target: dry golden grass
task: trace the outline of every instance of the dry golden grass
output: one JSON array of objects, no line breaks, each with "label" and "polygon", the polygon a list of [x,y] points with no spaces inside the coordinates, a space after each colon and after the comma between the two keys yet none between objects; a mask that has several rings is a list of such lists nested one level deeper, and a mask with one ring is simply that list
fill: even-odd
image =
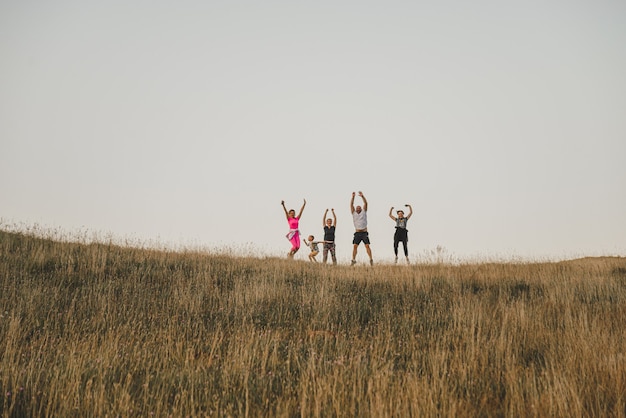
[{"label": "dry golden grass", "polygon": [[626,416],[626,258],[604,258],[555,263],[502,263],[357,267],[316,265],[303,262],[130,248],[101,244],[63,243],[12,232],[0,232],[0,413],[3,417],[20,416],[385,416]]}]

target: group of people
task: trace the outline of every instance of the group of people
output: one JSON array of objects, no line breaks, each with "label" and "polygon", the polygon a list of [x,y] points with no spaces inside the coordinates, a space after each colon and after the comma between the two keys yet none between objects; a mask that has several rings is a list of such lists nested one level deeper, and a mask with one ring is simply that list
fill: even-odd
[{"label": "group of people", "polygon": [[[373,260],[367,226],[367,217],[368,203],[363,193],[359,191],[358,196],[363,200],[363,206],[354,204],[356,193],[352,192],[350,207],[355,231],[353,241],[353,247],[351,265],[355,265],[359,245],[363,242],[371,265],[373,265]],[[310,248],[309,261],[317,262],[316,257],[319,253],[319,245],[323,244],[323,263],[327,262],[330,252],[333,264],[337,264],[335,245],[335,233],[337,218],[333,207],[332,211],[332,218],[327,217],[328,209],[324,212],[323,223],[324,237],[322,241],[315,241],[314,236],[310,235],[302,241]],[[389,216],[395,223],[394,244],[395,262],[398,263],[398,252],[399,244],[402,243],[406,262],[409,263],[408,250],[408,236],[407,223],[413,212],[411,205],[404,205],[409,209],[409,213],[406,217],[403,210],[396,210],[397,217],[393,215],[394,206],[390,209]],[[290,230],[286,236],[292,246],[288,254],[288,258],[293,258],[300,248],[300,238],[299,223],[306,204],[306,198],[297,216],[294,209],[287,210],[284,201],[281,201]]]}]

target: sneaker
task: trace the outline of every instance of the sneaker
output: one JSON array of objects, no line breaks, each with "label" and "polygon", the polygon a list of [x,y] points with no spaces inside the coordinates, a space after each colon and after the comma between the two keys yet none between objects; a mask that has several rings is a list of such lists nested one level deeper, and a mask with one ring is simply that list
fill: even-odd
[{"label": "sneaker", "polygon": [[398,259],[398,257],[395,257],[395,262],[397,265]]},{"label": "sneaker", "polygon": [[409,258],[407,256],[406,258],[406,263],[409,264],[410,264]]},{"label": "sneaker", "polygon": [[373,266],[374,262],[373,264],[373,259],[370,259],[370,265]]},{"label": "sneaker", "polygon": [[356,264],[356,260],[351,260],[351,266],[354,266]]}]

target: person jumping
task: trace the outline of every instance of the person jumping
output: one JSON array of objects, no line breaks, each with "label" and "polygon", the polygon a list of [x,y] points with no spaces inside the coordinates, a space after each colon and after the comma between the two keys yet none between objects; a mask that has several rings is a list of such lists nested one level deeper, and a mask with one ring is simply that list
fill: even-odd
[{"label": "person jumping", "polygon": [[350,203],[350,207],[353,219],[355,230],[353,241],[353,251],[351,265],[356,265],[356,257],[359,244],[363,242],[370,260],[370,265],[373,265],[372,252],[371,254],[369,235],[367,229],[367,215],[368,203],[363,193],[359,190],[358,195],[363,199],[363,207],[359,206],[354,207],[355,192],[352,192],[352,197]]},{"label": "person jumping", "polygon": [[395,261],[397,264],[398,258],[398,247],[400,242],[402,242],[405,256],[407,264],[409,264],[408,249],[408,236],[407,223],[413,212],[411,205],[407,204],[404,206],[409,208],[409,214],[404,218],[404,210],[398,210],[397,213],[398,217],[394,217],[392,213],[394,208],[392,206],[389,212],[389,217],[396,222],[394,237],[394,245]]},{"label": "person jumping", "polygon": [[304,202],[297,217],[295,215],[295,210],[291,208],[288,212],[285,206],[284,199],[281,203],[285,213],[286,218],[290,228],[289,232],[286,236],[291,243],[292,247],[288,254],[288,258],[293,258],[299,249],[300,245],[299,221],[302,215],[304,208],[306,204],[306,199],[304,199]]}]

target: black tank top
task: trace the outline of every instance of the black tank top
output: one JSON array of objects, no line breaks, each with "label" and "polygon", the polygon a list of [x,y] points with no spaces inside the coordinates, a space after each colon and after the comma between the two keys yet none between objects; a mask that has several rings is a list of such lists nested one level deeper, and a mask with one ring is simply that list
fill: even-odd
[{"label": "black tank top", "polygon": [[334,243],[335,237],[335,226],[327,227],[329,226],[324,226],[324,241],[333,241]]}]

